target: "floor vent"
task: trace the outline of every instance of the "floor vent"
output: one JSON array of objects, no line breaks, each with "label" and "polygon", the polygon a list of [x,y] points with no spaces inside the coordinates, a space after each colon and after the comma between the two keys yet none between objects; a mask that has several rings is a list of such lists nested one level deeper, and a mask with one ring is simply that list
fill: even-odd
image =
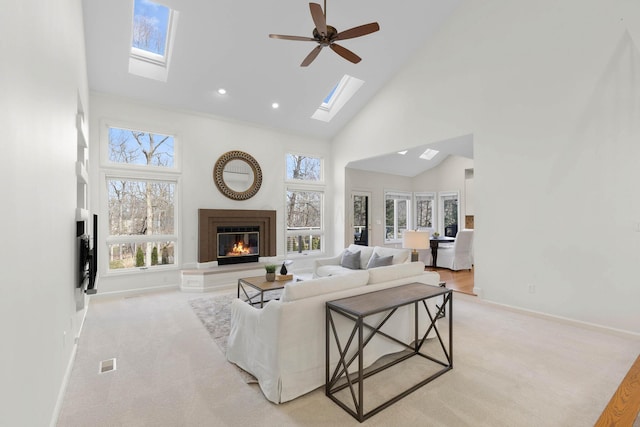
[{"label": "floor vent", "polygon": [[116,370],[116,359],[115,358],[106,360],[100,362],[99,373],[100,374],[101,374]]}]

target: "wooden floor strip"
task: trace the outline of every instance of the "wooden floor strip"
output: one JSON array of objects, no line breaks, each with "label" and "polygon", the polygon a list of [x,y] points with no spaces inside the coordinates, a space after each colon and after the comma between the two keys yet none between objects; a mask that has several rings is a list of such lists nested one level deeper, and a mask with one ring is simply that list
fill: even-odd
[{"label": "wooden floor strip", "polygon": [[633,426],[637,418],[640,411],[640,355],[638,357],[614,394],[595,425],[595,427],[614,426]]}]

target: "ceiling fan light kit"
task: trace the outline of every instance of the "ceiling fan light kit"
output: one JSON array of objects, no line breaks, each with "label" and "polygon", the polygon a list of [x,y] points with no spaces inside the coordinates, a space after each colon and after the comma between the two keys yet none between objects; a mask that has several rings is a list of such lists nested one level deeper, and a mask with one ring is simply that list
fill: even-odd
[{"label": "ceiling fan light kit", "polygon": [[303,67],[310,65],[324,47],[329,47],[336,53],[345,59],[353,63],[357,63],[361,61],[360,57],[351,51],[335,43],[336,41],[354,38],[370,34],[379,30],[379,24],[375,22],[351,28],[342,32],[338,32],[336,28],[326,24],[326,0],[324,1],[324,13],[321,5],[317,3],[309,3],[310,11],[315,27],[312,33],[314,38],[309,37],[269,34],[269,37],[278,39],[298,41],[312,41],[318,44],[307,56],[300,65]]}]

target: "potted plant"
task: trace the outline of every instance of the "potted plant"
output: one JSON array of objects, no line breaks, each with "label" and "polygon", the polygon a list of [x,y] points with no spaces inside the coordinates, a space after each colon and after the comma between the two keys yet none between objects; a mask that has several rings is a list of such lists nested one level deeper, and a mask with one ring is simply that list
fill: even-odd
[{"label": "potted plant", "polygon": [[433,235],[433,237],[437,239],[439,238],[440,234],[439,232],[434,232]]},{"label": "potted plant", "polygon": [[266,276],[265,276],[267,281],[271,282],[275,281],[276,274],[276,270],[277,266],[274,264],[268,264],[266,265],[265,266]]}]

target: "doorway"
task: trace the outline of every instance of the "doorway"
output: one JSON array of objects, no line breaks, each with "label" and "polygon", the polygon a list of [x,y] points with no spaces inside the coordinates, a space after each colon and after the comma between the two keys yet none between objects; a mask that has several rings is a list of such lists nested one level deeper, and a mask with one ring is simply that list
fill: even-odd
[{"label": "doorway", "polygon": [[369,245],[370,235],[370,204],[371,192],[352,192],[351,196],[352,216],[351,221],[352,227],[353,243],[358,245],[367,246]]}]

